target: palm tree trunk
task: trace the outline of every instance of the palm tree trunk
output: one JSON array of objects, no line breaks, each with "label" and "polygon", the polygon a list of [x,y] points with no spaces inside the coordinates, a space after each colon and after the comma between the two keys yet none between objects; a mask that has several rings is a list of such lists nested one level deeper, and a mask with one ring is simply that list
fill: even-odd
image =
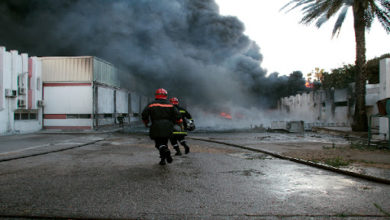
[{"label": "palm tree trunk", "polygon": [[366,52],[365,43],[365,28],[366,24],[364,18],[364,8],[359,1],[355,1],[353,8],[354,22],[354,26],[356,46],[356,58],[355,63],[356,67],[355,90],[355,107],[354,120],[352,126],[352,131],[367,131],[368,127],[366,108],[365,100],[366,88],[366,69],[365,65],[366,61],[365,52]]}]

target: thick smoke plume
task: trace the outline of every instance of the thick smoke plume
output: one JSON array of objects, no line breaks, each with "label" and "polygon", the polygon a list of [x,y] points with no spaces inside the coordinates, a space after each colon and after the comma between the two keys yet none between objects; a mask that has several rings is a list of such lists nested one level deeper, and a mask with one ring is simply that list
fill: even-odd
[{"label": "thick smoke plume", "polygon": [[162,87],[167,89],[170,95],[178,97],[190,106],[195,106],[212,111],[218,111],[229,106],[240,106],[249,108],[274,106],[282,88],[286,88],[289,77],[278,77],[277,73],[266,78],[266,70],[261,67],[262,55],[258,45],[244,34],[244,25],[235,17],[219,15],[218,7],[213,0],[91,0],[1,0],[0,5],[0,45],[38,56],[61,56],[92,55],[108,60],[134,76],[139,87],[135,89],[151,97],[156,88]]}]

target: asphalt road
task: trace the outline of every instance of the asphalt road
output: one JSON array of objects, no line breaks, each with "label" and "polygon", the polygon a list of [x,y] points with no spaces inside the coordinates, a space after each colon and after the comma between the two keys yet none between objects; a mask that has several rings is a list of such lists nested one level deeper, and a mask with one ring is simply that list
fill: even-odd
[{"label": "asphalt road", "polygon": [[218,144],[189,140],[191,150],[190,154],[174,158],[173,163],[166,166],[158,166],[158,151],[153,147],[153,143],[146,135],[133,135],[115,134],[105,140],[81,147],[43,155],[1,162],[0,167],[0,218],[45,218],[126,219],[390,219],[390,186],[366,181],[275,158],[262,154]]}]

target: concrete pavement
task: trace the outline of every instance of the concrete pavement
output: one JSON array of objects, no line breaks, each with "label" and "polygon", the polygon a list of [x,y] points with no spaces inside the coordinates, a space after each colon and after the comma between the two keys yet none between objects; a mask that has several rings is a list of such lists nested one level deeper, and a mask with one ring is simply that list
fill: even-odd
[{"label": "concrete pavement", "polygon": [[[336,167],[317,161],[308,159],[307,154],[314,153],[325,152],[336,146],[343,146],[341,153],[345,154],[347,150],[343,147],[351,145],[345,137],[345,135],[349,135],[353,137],[359,137],[361,133],[354,133],[342,130],[327,128],[325,134],[305,133],[307,134],[259,133],[243,133],[239,134],[225,133],[218,133],[211,136],[208,134],[195,134],[191,137],[196,140],[201,140],[211,142],[224,144],[267,154],[275,157],[292,161],[344,174],[382,183],[390,184],[390,169],[377,166],[375,164],[385,164],[385,167],[390,167],[390,150],[385,149],[378,151],[368,150],[361,153],[361,158],[368,160],[368,166],[361,163],[352,163],[347,166]],[[289,153],[294,151],[303,153],[302,155],[298,153],[290,155]],[[337,134],[344,137],[333,136]]]},{"label": "concrete pavement", "polygon": [[[282,160],[259,153],[219,144],[193,140],[189,140],[192,153],[179,157],[174,157],[174,162],[166,166],[158,166],[158,154],[151,140],[144,134],[113,134],[100,141],[80,147],[42,155],[0,162],[0,217],[13,219],[17,218],[112,219],[270,219],[387,219],[390,205],[389,185],[375,183],[322,170],[286,160]],[[229,134],[229,140],[246,138],[241,134]],[[218,138],[219,134],[208,134],[210,138]]]},{"label": "concrete pavement", "polygon": [[[221,132],[215,133],[210,136],[209,133],[192,133],[191,138],[210,142],[223,143],[233,146],[264,153],[283,159],[290,160],[308,165],[330,170],[348,175],[359,177],[374,181],[390,184],[390,169],[379,168],[374,166],[369,167],[353,164],[343,167],[332,167],[328,165],[320,163],[314,163],[303,158],[286,156],[286,153],[293,150],[298,150],[302,151],[315,149],[320,150],[324,150],[324,145],[329,144],[345,145],[350,143],[344,138],[347,135],[354,137],[364,137],[363,133],[353,133],[347,129],[318,128],[317,132],[325,133],[316,136],[314,133],[300,134],[244,132],[232,135],[232,133]],[[7,136],[0,136],[0,162],[37,155],[40,155],[80,147],[101,141],[110,136],[110,133],[118,131],[119,129],[88,132],[67,132],[50,130],[32,134],[15,135]],[[372,164],[376,161],[387,161],[390,165],[390,151],[384,154],[381,152],[371,156]],[[146,129],[138,129],[136,133],[145,133]],[[343,137],[335,136],[336,134]],[[367,154],[373,153],[368,151]]]}]

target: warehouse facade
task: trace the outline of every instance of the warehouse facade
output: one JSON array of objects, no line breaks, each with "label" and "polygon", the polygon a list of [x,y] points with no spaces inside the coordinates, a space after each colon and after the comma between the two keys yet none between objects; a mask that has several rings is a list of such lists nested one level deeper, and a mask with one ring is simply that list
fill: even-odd
[{"label": "warehouse facade", "polygon": [[96,57],[88,56],[83,56],[79,57],[42,57],[43,98],[46,104],[44,108],[43,117],[43,129],[98,129],[104,127],[139,122],[139,116],[142,109],[150,99],[135,92],[131,91],[133,83],[130,74],[119,70],[110,63]]}]

